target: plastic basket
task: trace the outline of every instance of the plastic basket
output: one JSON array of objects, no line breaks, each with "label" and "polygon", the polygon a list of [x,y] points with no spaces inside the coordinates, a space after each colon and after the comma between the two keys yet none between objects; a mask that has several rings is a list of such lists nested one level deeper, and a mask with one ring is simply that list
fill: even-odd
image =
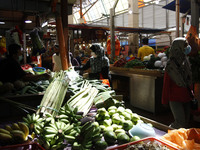
[{"label": "plastic basket", "polygon": [[144,138],[140,140],[136,141],[121,145],[108,148],[107,150],[123,150],[129,147],[129,146],[137,144],[141,142],[146,142],[146,143],[150,141],[154,141],[157,142],[163,146],[165,146],[171,150],[178,150],[178,148],[167,143],[166,143],[163,141],[159,139],[152,137],[146,137],[148,138]]},{"label": "plastic basket", "polygon": [[42,67],[34,67],[33,70],[35,74],[44,74],[46,72],[46,68]]},{"label": "plastic basket", "polygon": [[12,145],[0,147],[0,150],[45,150],[42,146],[35,142],[31,143],[22,144]]}]

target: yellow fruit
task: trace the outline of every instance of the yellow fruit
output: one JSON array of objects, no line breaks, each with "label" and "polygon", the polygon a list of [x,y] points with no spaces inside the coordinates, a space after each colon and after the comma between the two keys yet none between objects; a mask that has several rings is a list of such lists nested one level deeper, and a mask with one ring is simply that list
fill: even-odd
[{"label": "yellow fruit", "polygon": [[4,133],[0,133],[0,140],[4,141],[8,141],[12,139],[12,136],[8,134]]},{"label": "yellow fruit", "polygon": [[24,131],[18,130],[12,130],[11,133],[12,134],[14,139],[20,142],[24,142],[26,139],[26,137],[24,133],[22,132]]},{"label": "yellow fruit", "polygon": [[12,129],[10,125],[5,125],[5,129],[10,132],[11,130],[12,132]]},{"label": "yellow fruit", "polygon": [[13,130],[20,130],[20,128],[17,123],[13,123],[11,127]]},{"label": "yellow fruit", "polygon": [[0,129],[0,133],[10,134],[10,132],[5,129],[1,128]]},{"label": "yellow fruit", "polygon": [[18,124],[22,132],[23,131],[25,135],[26,138],[29,134],[29,130],[28,126],[24,123],[22,122],[18,122]]}]

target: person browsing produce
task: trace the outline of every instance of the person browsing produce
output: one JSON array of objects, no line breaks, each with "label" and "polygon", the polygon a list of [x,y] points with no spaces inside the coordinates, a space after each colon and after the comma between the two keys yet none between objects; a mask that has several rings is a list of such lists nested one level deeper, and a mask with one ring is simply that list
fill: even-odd
[{"label": "person browsing produce", "polygon": [[49,79],[50,77],[47,73],[40,75],[34,75],[30,73],[26,73],[21,67],[20,65],[20,61],[21,61],[23,57],[22,56],[21,46],[20,46],[17,44],[12,44],[8,46],[8,51],[9,53],[6,59],[2,60],[0,64],[0,68],[1,72],[0,77],[0,81],[4,82],[2,83],[9,82],[13,82],[17,80],[32,81],[36,81],[45,79]]},{"label": "person browsing produce", "polygon": [[141,59],[143,62],[143,58],[146,56],[150,55],[151,54],[155,54],[155,52],[153,48],[149,46],[148,45],[148,38],[145,37],[142,41],[143,42],[143,46],[138,49],[138,52],[137,57]]},{"label": "person browsing produce", "polygon": [[104,48],[97,44],[93,44],[90,48],[92,50],[91,55],[91,56],[84,66],[76,67],[75,66],[75,70],[86,70],[90,68],[91,68],[91,72],[89,74],[89,78],[92,79],[100,79],[101,75],[103,79],[110,79],[109,74],[109,59],[105,56],[104,49]]},{"label": "person browsing produce", "polygon": [[169,125],[171,126],[169,127],[176,128],[187,128],[189,123],[190,117],[190,103],[192,99],[190,93],[191,92],[187,89],[192,87],[192,75],[190,67],[190,64],[187,57],[187,54],[189,54],[191,50],[190,46],[185,38],[180,37],[175,39],[174,40],[171,47],[169,51],[169,59],[167,63],[167,65],[165,69],[163,85],[162,96],[162,104],[166,105],[168,102],[173,115],[175,121]]},{"label": "person browsing produce", "polygon": [[62,70],[61,58],[60,57],[59,47],[60,46],[56,45],[54,47],[54,52],[55,52],[52,57],[53,70],[54,72],[58,72],[58,71]]}]

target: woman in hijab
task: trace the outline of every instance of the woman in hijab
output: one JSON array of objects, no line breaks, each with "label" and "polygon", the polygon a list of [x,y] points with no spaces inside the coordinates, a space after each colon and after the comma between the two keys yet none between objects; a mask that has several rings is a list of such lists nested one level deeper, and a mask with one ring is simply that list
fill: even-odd
[{"label": "woman in hijab", "polygon": [[191,87],[192,83],[190,64],[187,57],[187,54],[189,54],[191,50],[190,46],[185,38],[180,37],[175,39],[174,40],[170,49],[169,54],[169,59],[166,67],[165,70],[164,78],[162,96],[162,104],[169,104],[171,110],[175,121],[171,124],[170,123],[170,127],[178,129],[179,128],[187,128],[189,123],[190,117],[190,102],[192,98],[188,89],[188,87]]},{"label": "woman in hijab", "polygon": [[109,74],[109,60],[105,55],[104,48],[97,44],[93,44],[90,48],[92,52],[91,51],[91,56],[89,60],[88,60],[84,66],[79,67],[75,67],[75,70],[86,70],[90,68],[91,68],[91,72],[89,74],[89,79],[100,79],[102,77],[104,79],[110,79]]}]

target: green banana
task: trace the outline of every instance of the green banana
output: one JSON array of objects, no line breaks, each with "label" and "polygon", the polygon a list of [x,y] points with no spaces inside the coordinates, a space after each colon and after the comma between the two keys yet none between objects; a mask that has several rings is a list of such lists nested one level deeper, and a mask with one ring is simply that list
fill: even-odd
[{"label": "green banana", "polygon": [[45,138],[49,139],[50,138],[55,138],[53,137],[57,134],[47,134],[46,133]]},{"label": "green banana", "polygon": [[25,117],[21,118],[25,121],[24,122],[28,124],[29,121],[28,118]]},{"label": "green banana", "polygon": [[51,127],[45,127],[45,130],[47,134],[57,134],[59,132],[57,130]]},{"label": "green banana", "polygon": [[75,140],[75,137],[73,136],[68,135],[64,135],[64,138],[68,141],[70,142]]},{"label": "green banana", "polygon": [[92,123],[91,122],[87,122],[82,126],[81,131],[82,132],[86,130],[87,130],[87,127],[88,129],[90,125],[91,127]]},{"label": "green banana", "polygon": [[72,130],[74,126],[72,125],[74,124],[70,125],[66,128],[65,128],[64,132],[66,135],[70,133],[70,130]]},{"label": "green banana", "polygon": [[33,120],[30,114],[27,114],[27,118],[28,122],[26,123],[32,123],[33,121]]},{"label": "green banana", "polygon": [[69,120],[65,119],[59,119],[59,121],[64,122],[66,124],[70,123]]},{"label": "green banana", "polygon": [[20,128],[18,124],[17,123],[13,123],[11,126],[12,129],[15,130],[20,130]]},{"label": "green banana", "polygon": [[10,131],[6,130],[7,129],[0,128],[0,133],[10,134]]},{"label": "green banana", "polygon": [[12,129],[10,125],[5,125],[5,129],[10,132],[11,130],[12,132]]},{"label": "green banana", "polygon": [[50,123],[52,124],[48,125],[50,126],[56,130],[58,129],[55,124]]},{"label": "green banana", "polygon": [[73,149],[76,150],[80,150],[81,146],[82,145],[77,142],[74,142],[73,145]]},{"label": "green banana", "polygon": [[4,133],[0,133],[0,141],[8,141],[12,139],[12,136],[9,134]]},{"label": "green banana", "polygon": [[22,132],[24,131],[18,130],[12,130],[11,133],[14,139],[15,139],[20,142],[24,142],[26,139],[26,137],[24,133]]},{"label": "green banana", "polygon": [[61,115],[59,115],[59,119],[68,119],[68,116],[63,114]]},{"label": "green banana", "polygon": [[24,123],[22,122],[18,122],[18,125],[20,128],[24,133],[26,137],[29,135],[29,130],[28,126]]},{"label": "green banana", "polygon": [[87,142],[84,146],[83,144],[84,148],[89,149],[91,149],[92,145],[93,147],[92,141]]}]

